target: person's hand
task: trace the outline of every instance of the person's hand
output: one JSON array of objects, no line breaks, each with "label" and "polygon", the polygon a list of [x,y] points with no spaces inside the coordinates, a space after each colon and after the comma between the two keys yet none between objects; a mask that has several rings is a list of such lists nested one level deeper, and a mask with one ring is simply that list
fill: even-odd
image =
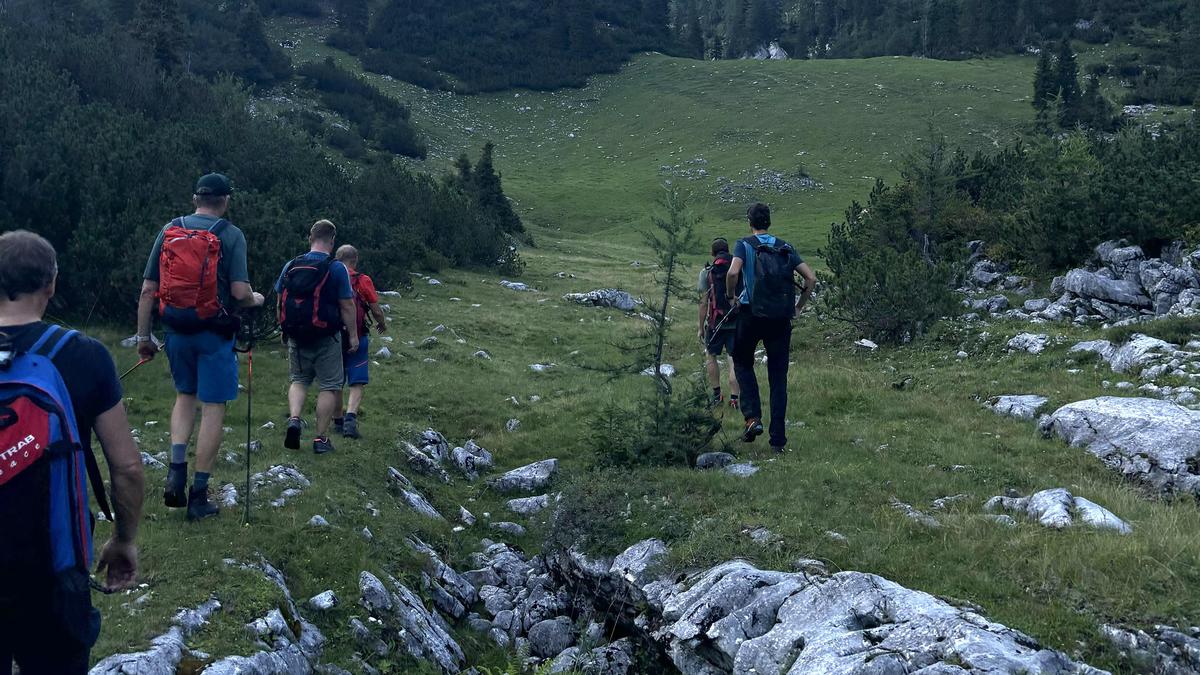
[{"label": "person's hand", "polygon": [[732,309],[737,307],[741,305],[740,295],[734,295],[727,298]]},{"label": "person's hand", "polygon": [[359,338],[357,336],[353,336],[348,340],[347,353],[353,353],[357,352],[359,348],[360,342]]},{"label": "person's hand", "polygon": [[387,331],[387,327],[385,324],[381,323],[377,325],[377,330],[378,334],[382,335],[386,333]]},{"label": "person's hand", "polygon": [[264,305],[265,301],[264,295],[256,291],[252,293],[253,303],[252,307],[261,307]]},{"label": "person's hand", "polygon": [[158,346],[154,341],[152,337],[150,340],[144,341],[139,341],[137,344],[137,352],[140,358],[145,361],[152,361],[159,350]]},{"label": "person's hand", "polygon": [[106,573],[106,585],[109,590],[116,591],[132,588],[136,583],[138,564],[138,553],[135,544],[120,542],[114,539],[110,539],[103,548],[98,559],[97,574]]},{"label": "person's hand", "polygon": [[697,335],[698,339],[699,339],[703,341],[704,337],[704,331],[703,327],[702,327],[698,329]]}]

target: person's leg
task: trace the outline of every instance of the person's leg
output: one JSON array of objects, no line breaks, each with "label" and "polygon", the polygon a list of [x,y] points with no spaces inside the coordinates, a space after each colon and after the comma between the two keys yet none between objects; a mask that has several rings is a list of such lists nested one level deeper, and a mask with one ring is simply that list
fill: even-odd
[{"label": "person's leg", "polygon": [[[227,405],[223,403],[204,403],[196,449],[196,461],[197,483],[200,483],[200,473],[206,476],[211,473],[224,433],[223,428]],[[205,486],[197,484],[198,489]]]},{"label": "person's leg", "polygon": [[322,391],[318,393],[316,408],[316,436],[322,438],[326,437],[336,407],[337,395],[337,391]]},{"label": "person's leg", "polygon": [[758,385],[754,368],[754,353],[758,343],[754,316],[744,309],[738,319],[732,354],[733,367],[740,392],[741,411],[747,421],[761,418],[761,405]]},{"label": "person's leg", "polygon": [[766,349],[768,361],[767,365],[770,395],[770,422],[769,433],[771,446],[779,450],[786,446],[786,418],[788,394],[787,389],[787,380],[790,356],[790,341],[792,328],[790,320],[772,321],[764,336],[764,345]]},{"label": "person's leg", "polygon": [[308,385],[300,381],[292,381],[289,387],[288,393],[289,417],[298,419],[301,417],[308,390]]},{"label": "person's leg", "polygon": [[342,340],[340,335],[336,335],[314,348],[313,363],[317,382],[320,392],[317,399],[316,414],[316,437],[320,442],[314,441],[314,450],[322,452],[332,448],[329,443],[328,432],[338,398],[345,380],[345,374],[342,350]]},{"label": "person's leg", "polygon": [[357,415],[359,409],[365,392],[365,385],[359,384],[349,387],[349,401],[346,410],[347,415]]},{"label": "person's leg", "polygon": [[706,349],[706,372],[709,385],[713,390],[720,390],[720,385],[719,368],[716,356],[710,353]]},{"label": "person's leg", "polygon": [[172,445],[187,445],[193,433],[197,406],[197,396],[193,394],[178,393],[172,414],[170,435]]}]

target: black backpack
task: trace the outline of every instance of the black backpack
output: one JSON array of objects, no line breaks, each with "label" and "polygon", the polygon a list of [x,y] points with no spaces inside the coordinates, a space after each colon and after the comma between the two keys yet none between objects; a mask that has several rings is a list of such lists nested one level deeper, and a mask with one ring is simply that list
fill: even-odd
[{"label": "black backpack", "polygon": [[795,315],[796,291],[793,262],[794,248],[781,240],[776,240],[774,244],[763,243],[756,235],[743,240],[754,250],[754,283],[750,309],[753,316],[771,319],[792,319]]},{"label": "black backpack", "polygon": [[[725,252],[716,257],[708,269],[708,302],[706,323],[710,330],[719,326],[731,310],[731,305],[726,293],[726,281],[732,257]],[[727,322],[721,329],[733,329],[733,325]]]},{"label": "black backpack", "polygon": [[281,307],[281,328],[285,336],[304,346],[336,334],[343,328],[339,300],[329,285],[334,259],[331,255],[316,261],[304,255],[293,260],[285,271],[280,299]]}]

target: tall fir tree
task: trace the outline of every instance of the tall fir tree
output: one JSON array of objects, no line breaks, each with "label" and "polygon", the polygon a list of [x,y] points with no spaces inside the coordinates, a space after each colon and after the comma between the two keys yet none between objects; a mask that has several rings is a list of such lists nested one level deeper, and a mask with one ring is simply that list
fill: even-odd
[{"label": "tall fir tree", "polygon": [[287,78],[291,72],[291,61],[274,45],[267,39],[262,15],[256,0],[245,0],[239,17],[238,38],[243,52],[248,62],[239,74],[258,85],[268,85],[279,79]]},{"label": "tall fir tree", "polygon": [[1059,123],[1063,128],[1073,128],[1080,119],[1079,103],[1080,99],[1080,90],[1078,76],[1078,66],[1072,46],[1069,38],[1063,38],[1059,45],[1055,83],[1058,96],[1059,107],[1058,111]]},{"label": "tall fir tree", "polygon": [[699,14],[693,11],[688,27],[688,31],[686,39],[686,50],[689,57],[700,59],[706,59],[706,44],[704,30],[699,17]]},{"label": "tall fir tree", "polygon": [[750,40],[746,18],[746,0],[727,0],[723,17],[725,38],[724,43],[725,57],[733,59],[744,57],[750,47]]},{"label": "tall fir tree", "polygon": [[494,166],[494,144],[489,142],[484,145],[482,153],[471,174],[473,187],[477,201],[482,210],[494,217],[502,231],[511,234],[524,232],[523,224],[505,195],[502,188],[501,175],[496,172]]},{"label": "tall fir tree", "polygon": [[179,69],[184,63],[184,54],[181,50],[184,40],[184,20],[180,9],[179,0],[138,0],[131,26],[131,33],[137,39],[147,45],[160,68],[170,71]]},{"label": "tall fir tree", "polygon": [[780,26],[781,10],[777,0],[749,0],[746,16],[746,29],[749,41],[749,49],[754,49],[778,38]]},{"label": "tall fir tree", "polygon": [[1032,102],[1034,109],[1039,113],[1045,112],[1057,97],[1055,86],[1056,81],[1049,49],[1044,47],[1041,51],[1035,72],[1033,87],[1034,91]]}]

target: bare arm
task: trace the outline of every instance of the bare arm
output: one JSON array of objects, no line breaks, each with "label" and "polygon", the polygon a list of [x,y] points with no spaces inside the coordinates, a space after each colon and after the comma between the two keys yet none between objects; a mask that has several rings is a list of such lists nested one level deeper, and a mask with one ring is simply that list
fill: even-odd
[{"label": "bare arm", "polygon": [[135,543],[142,514],[144,487],[143,468],[139,451],[130,433],[124,403],[119,403],[96,419],[94,429],[103,449],[109,467],[115,520],[114,534],[101,553],[98,572],[107,569],[107,585],[114,590],[132,587],[136,580],[137,568],[137,553]]},{"label": "bare arm", "polygon": [[357,351],[359,341],[359,337],[357,331],[357,311],[354,298],[348,299],[340,299],[339,304],[342,321],[347,331],[349,337],[349,341],[345,348],[350,352]]},{"label": "bare arm", "polygon": [[807,263],[801,263],[797,269],[803,280],[804,286],[802,294],[797,304],[796,309],[798,315],[811,298],[814,291],[817,280],[814,272]]},{"label": "bare arm", "polygon": [[158,350],[156,345],[149,339],[152,332],[154,307],[157,301],[157,293],[159,289],[159,282],[144,279],[138,302],[136,335],[138,339],[138,352],[140,357],[147,360],[152,359]]},{"label": "bare arm", "polygon": [[[708,292],[701,292],[699,295],[699,307],[698,318],[699,324],[698,328],[699,332],[698,333],[702,340],[707,317]],[[716,289],[709,289],[714,293]]]},{"label": "bare arm", "polygon": [[382,334],[387,332],[386,317],[379,303],[375,302],[376,303],[370,303],[369,308],[372,315],[376,323],[378,332]]},{"label": "bare arm", "polygon": [[251,308],[262,306],[264,300],[262,295],[253,291],[251,285],[247,282],[236,281],[230,283],[230,292],[233,299],[237,301],[240,307]]},{"label": "bare arm", "polygon": [[733,304],[737,304],[737,289],[744,262],[740,257],[734,257],[731,262],[730,267],[726,279],[726,295],[730,298]]}]

